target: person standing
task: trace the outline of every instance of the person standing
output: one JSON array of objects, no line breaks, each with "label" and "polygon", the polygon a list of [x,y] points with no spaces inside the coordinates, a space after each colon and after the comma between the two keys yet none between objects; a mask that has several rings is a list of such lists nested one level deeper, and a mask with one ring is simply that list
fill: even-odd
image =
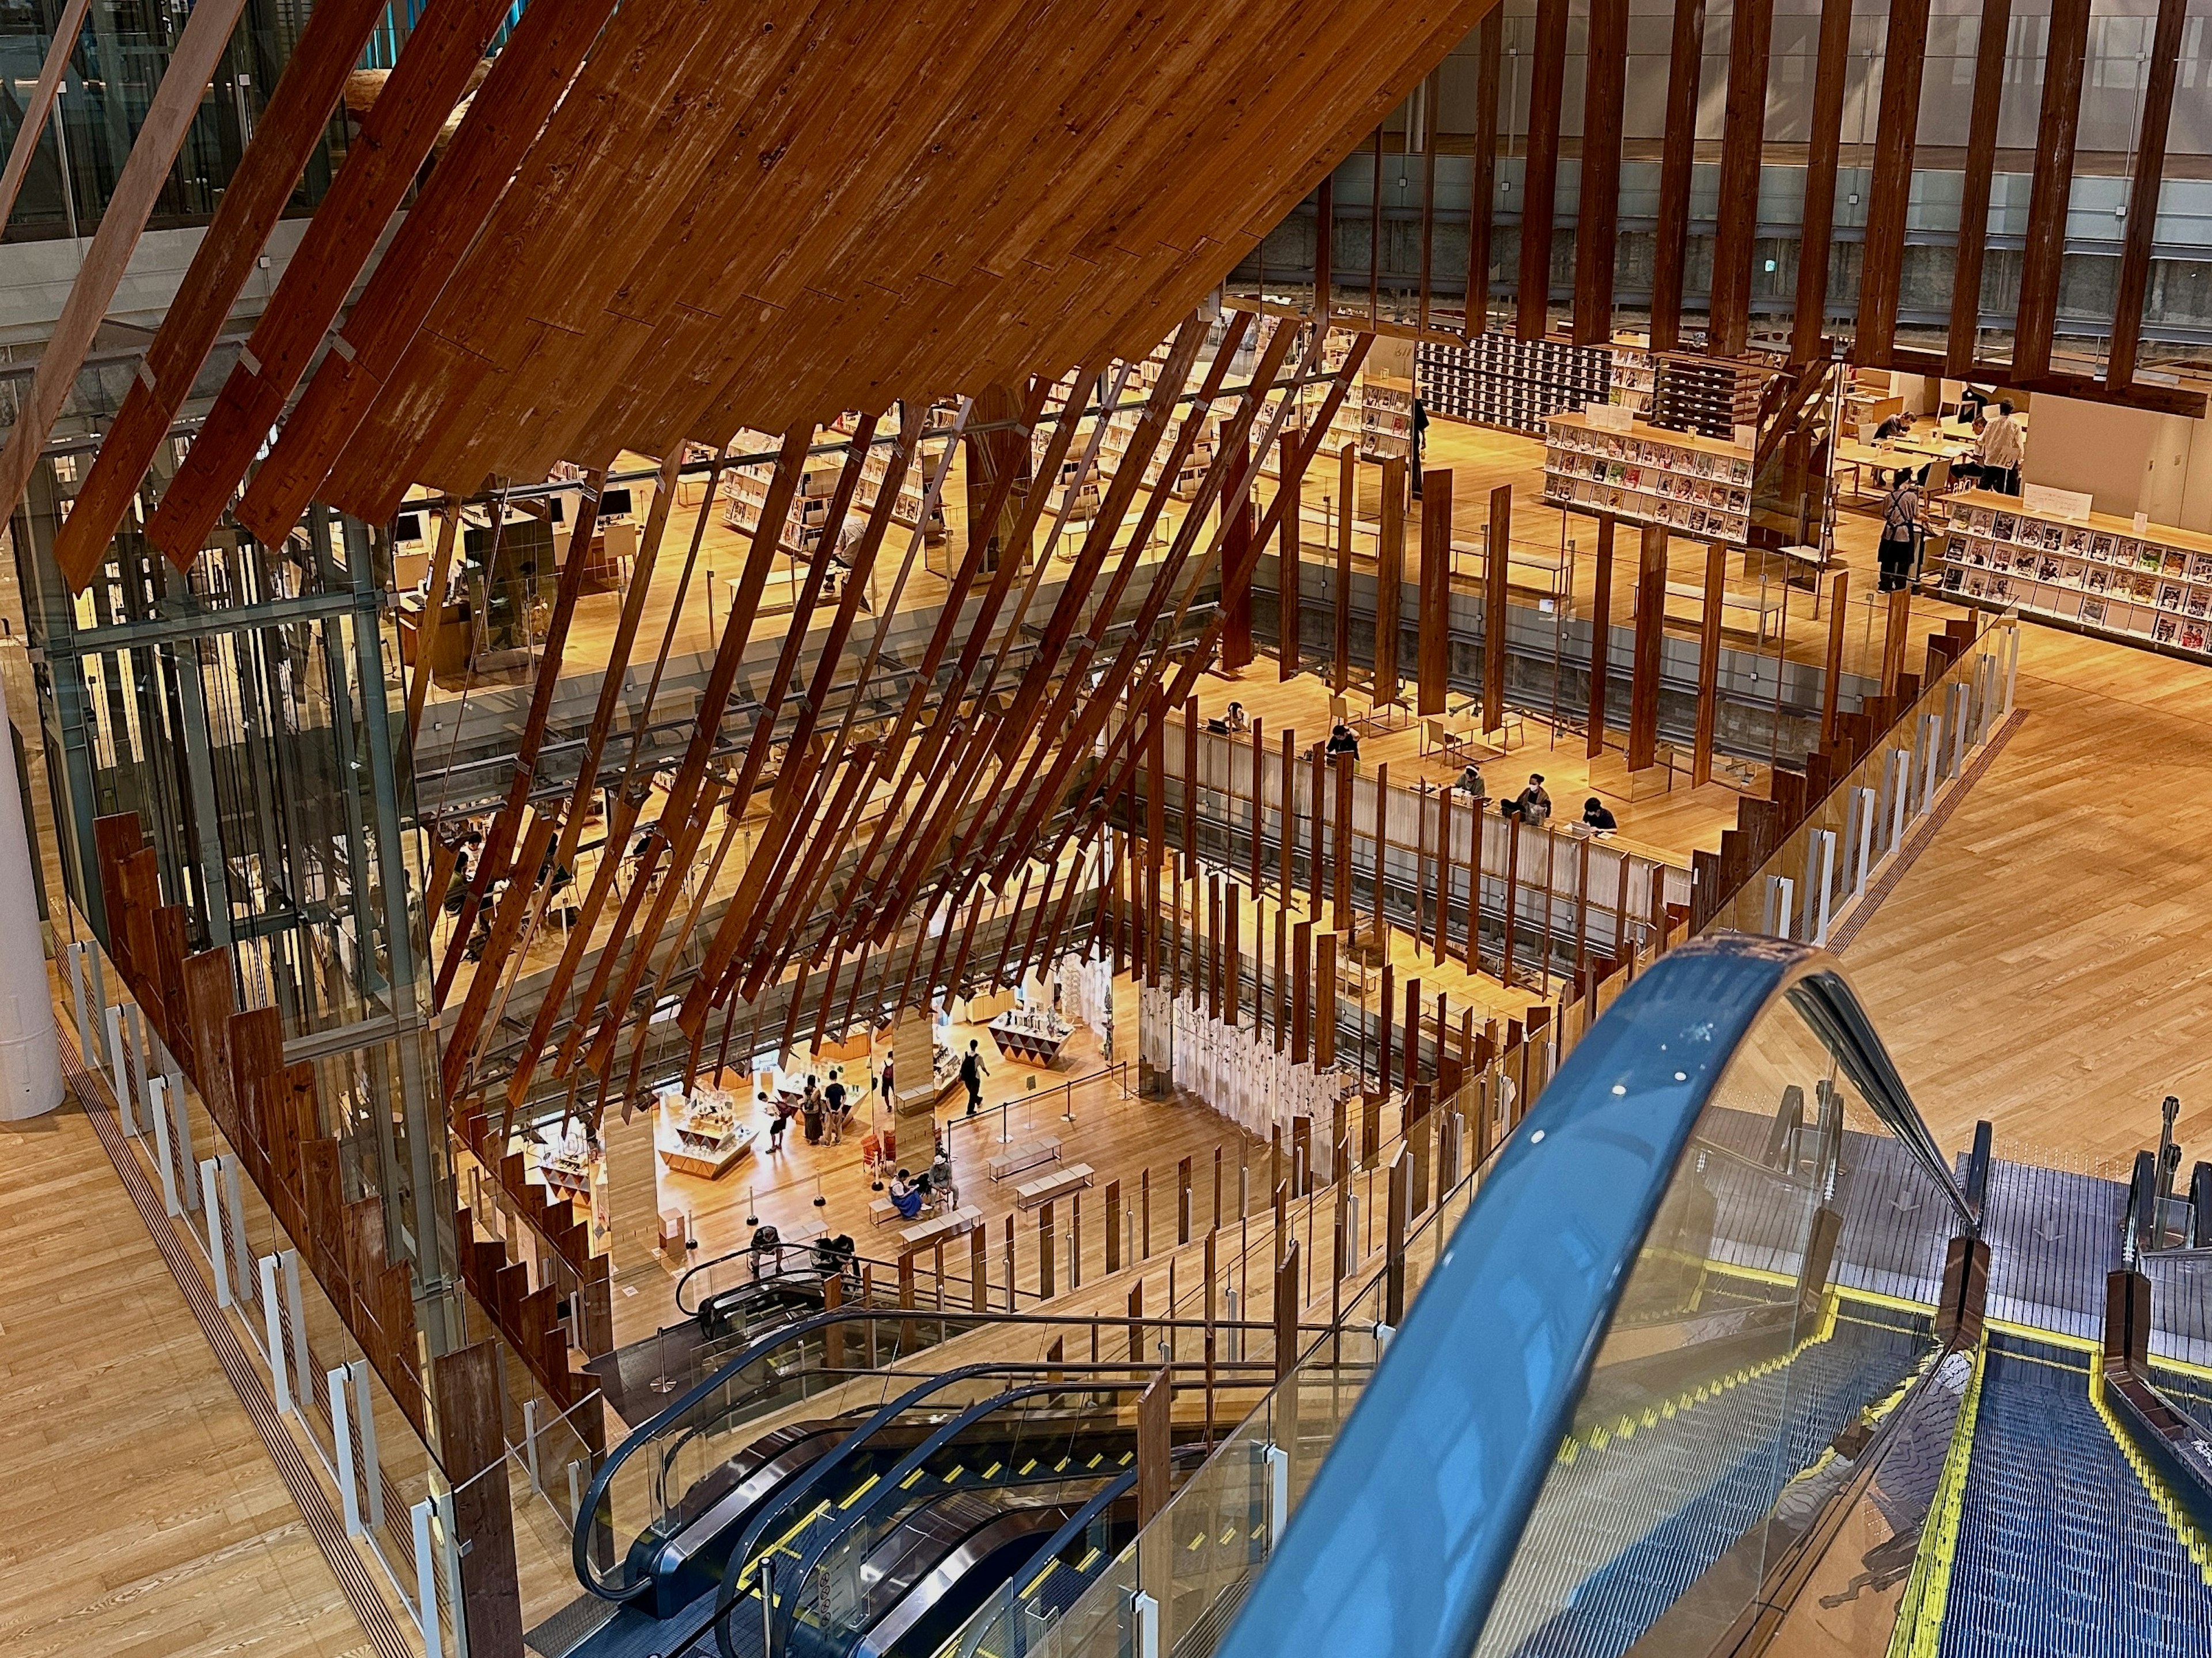
[{"label": "person standing", "polygon": [[833,1067],[824,1094],[827,1119],[832,1144],[842,1144],[842,1132],[845,1123],[847,1090],[842,1080],[842,1071]]},{"label": "person standing", "polygon": [[967,1116],[975,1115],[981,1103],[981,1078],[989,1072],[981,1059],[979,1042],[971,1038],[968,1050],[961,1060],[959,1076],[968,1092]]},{"label": "person standing", "polygon": [[769,1115],[769,1151],[770,1154],[780,1153],[788,1121],[789,1111],[781,1100],[771,1100],[766,1090],[761,1090],[757,1097]]},{"label": "person standing", "polygon": [[810,1145],[820,1145],[823,1136],[824,1110],[823,1101],[814,1076],[810,1073],[806,1078],[800,1108],[805,1117],[806,1142]]},{"label": "person standing", "polygon": [[1920,522],[1921,497],[1917,483],[1911,471],[1900,470],[1894,478],[1883,507],[1881,536],[1878,549],[1880,572],[1878,592],[1887,592],[1904,589],[1910,585],[1916,536]]},{"label": "person standing", "polygon": [[1997,417],[1990,422],[1982,440],[1981,463],[1985,486],[1998,492],[2016,496],[2021,493],[2021,469],[2024,458],[2024,436],[2009,398],[1999,402]]}]

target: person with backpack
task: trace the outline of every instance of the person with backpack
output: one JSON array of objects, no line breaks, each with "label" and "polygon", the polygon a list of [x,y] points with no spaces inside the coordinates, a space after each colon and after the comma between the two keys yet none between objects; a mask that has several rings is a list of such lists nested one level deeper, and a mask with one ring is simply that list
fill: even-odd
[{"label": "person with backpack", "polygon": [[815,1077],[811,1074],[806,1077],[800,1108],[805,1118],[806,1143],[818,1145],[822,1141],[824,1120],[823,1101]]},{"label": "person with backpack", "polygon": [[828,1126],[832,1144],[842,1144],[842,1132],[847,1120],[846,1101],[847,1092],[840,1069],[833,1068],[823,1093]]},{"label": "person with backpack", "polygon": [[1884,592],[1903,590],[1910,585],[1922,500],[1917,478],[1911,471],[1901,468],[1894,477],[1883,507],[1881,535],[1877,554],[1880,568],[1878,591]]},{"label": "person with backpack", "polygon": [[981,1102],[981,1078],[988,1074],[988,1068],[981,1060],[979,1042],[971,1039],[968,1050],[960,1061],[959,1078],[969,1093],[967,1116],[975,1115]]}]

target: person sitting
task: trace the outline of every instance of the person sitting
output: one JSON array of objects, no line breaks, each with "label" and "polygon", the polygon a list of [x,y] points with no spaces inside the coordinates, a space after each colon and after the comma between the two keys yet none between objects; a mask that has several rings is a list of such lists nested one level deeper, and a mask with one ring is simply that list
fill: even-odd
[{"label": "person sitting", "polygon": [[1531,827],[1540,824],[1547,819],[1552,808],[1550,798],[1543,787],[1544,779],[1540,774],[1532,774],[1528,786],[1513,799],[1500,803],[1501,816],[1516,819]]},{"label": "person sitting", "polygon": [[1334,726],[1326,744],[1326,754],[1332,758],[1345,755],[1356,761],[1358,756],[1358,742],[1357,737],[1349,726],[1339,721]]},{"label": "person sitting", "polygon": [[855,1246],[849,1234],[818,1239],[813,1246],[812,1264],[814,1270],[824,1278],[837,1276],[848,1270],[856,1256]]},{"label": "person sitting", "polygon": [[897,1171],[888,1189],[888,1196],[896,1211],[902,1219],[912,1221],[920,1216],[923,1203],[923,1193],[915,1186],[909,1171],[902,1168]]},{"label": "person sitting", "polygon": [[1888,442],[1901,436],[1911,436],[1915,417],[1911,413],[1901,410],[1884,420],[1877,426],[1874,440],[1878,443]]},{"label": "person sitting", "polygon": [[1618,823],[1613,813],[1595,796],[1586,799],[1583,815],[1583,825],[1593,833],[1601,834],[1617,831]]},{"label": "person sitting", "polygon": [[1249,729],[1249,720],[1241,702],[1233,701],[1228,705],[1224,722],[1228,730],[1233,733],[1241,733]]},{"label": "person sitting", "polygon": [[1478,799],[1485,798],[1486,792],[1478,765],[1471,762],[1465,767],[1455,785],[1458,791],[1462,793]]}]

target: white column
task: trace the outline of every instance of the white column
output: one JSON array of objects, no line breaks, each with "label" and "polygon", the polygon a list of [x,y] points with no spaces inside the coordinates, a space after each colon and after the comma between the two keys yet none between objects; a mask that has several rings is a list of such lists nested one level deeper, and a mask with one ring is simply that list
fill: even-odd
[{"label": "white column", "polygon": [[57,1029],[48,987],[43,950],[29,946],[41,936],[28,839],[12,742],[0,740],[0,937],[9,940],[9,948],[0,953],[0,1121],[19,1121],[52,1111],[64,1097]]}]

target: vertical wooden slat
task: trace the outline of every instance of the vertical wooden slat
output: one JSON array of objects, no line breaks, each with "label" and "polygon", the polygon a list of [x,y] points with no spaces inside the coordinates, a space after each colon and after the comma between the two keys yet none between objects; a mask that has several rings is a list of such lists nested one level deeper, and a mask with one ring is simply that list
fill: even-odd
[{"label": "vertical wooden slat", "polygon": [[1821,741],[1824,747],[1835,740],[1847,616],[1848,571],[1838,571],[1832,579],[1829,595],[1830,623],[1823,689]]},{"label": "vertical wooden slat", "polygon": [[1857,327],[1858,361],[1881,367],[1890,361],[1900,299],[1903,259],[1929,8],[1929,0],[1892,0],[1883,64],[1882,90],[1865,228]]},{"label": "vertical wooden slat", "polygon": [[1486,546],[1484,627],[1483,718],[1486,730],[1496,730],[1503,725],[1505,714],[1505,674],[1512,492],[1510,483],[1494,486],[1490,499],[1490,520]]},{"label": "vertical wooden slat", "polygon": [[2013,361],[2015,378],[2034,379],[2050,372],[2056,325],[2090,20],[2090,0],[2053,0],[2047,46],[2036,159],[2023,256]]},{"label": "vertical wooden slat", "polygon": [[1722,604],[1724,592],[1726,545],[1717,542],[1708,546],[1703,597],[1695,733],[1691,779],[1693,787],[1711,780],[1717,696],[1717,671],[1721,645]]},{"label": "vertical wooden slat", "polygon": [[1300,583],[1303,529],[1302,490],[1305,450],[1302,434],[1293,430],[1280,434],[1278,453],[1279,489],[1287,493],[1288,505],[1280,515],[1278,554],[1277,617],[1279,682],[1286,681],[1299,671],[1301,653],[1301,623]]},{"label": "vertical wooden slat", "polygon": [[1323,178],[1318,188],[1316,204],[1315,271],[1315,310],[1316,316],[1325,318],[1330,307],[1331,291],[1333,284],[1334,173]]},{"label": "vertical wooden slat", "polygon": [[1242,441],[1230,447],[1224,501],[1243,496],[1236,511],[1230,515],[1220,557],[1222,576],[1221,611],[1224,623],[1220,637],[1219,659],[1223,668],[1232,674],[1250,664],[1255,655],[1252,615],[1251,543],[1255,507],[1243,487],[1245,477],[1255,464]]},{"label": "vertical wooden slat", "polygon": [[1349,685],[1352,525],[1357,503],[1357,445],[1347,440],[1340,452],[1336,556],[1333,594],[1333,689],[1341,696]]},{"label": "vertical wooden slat", "polygon": [[1579,345],[1603,345],[1611,341],[1612,300],[1615,269],[1627,47],[1628,0],[1591,0],[1583,118],[1572,327],[1574,342]]},{"label": "vertical wooden slat", "polygon": [[[1825,328],[1842,119],[1849,63],[1852,0],[1822,0],[1814,95],[1811,110],[1791,358],[1802,363],[1820,356]],[[2009,0],[1990,0],[2001,7]]]},{"label": "vertical wooden slat", "polygon": [[1616,519],[1608,513],[1599,519],[1591,616],[1592,634],[1589,676],[1586,754],[1595,759],[1604,751],[1609,672],[1611,595]]},{"label": "vertical wooden slat", "polygon": [[1961,181],[1960,207],[1947,349],[1947,365],[1954,377],[1971,376],[1975,361],[1991,184],[2004,78],[2011,0],[1985,0],[1981,13],[1966,151]]},{"label": "vertical wooden slat", "polygon": [[1679,343],[1705,29],[1705,0],[1675,0],[1674,14],[1655,242],[1650,338],[1655,351],[1673,350]]},{"label": "vertical wooden slat", "polygon": [[1399,644],[1403,577],[1407,463],[1395,455],[1382,462],[1376,581],[1372,699],[1376,705],[1395,704],[1400,699]]},{"label": "vertical wooden slat", "polygon": [[1497,199],[1496,157],[1502,58],[1503,6],[1493,6],[1486,12],[1477,34],[1477,83],[1474,144],[1470,172],[1468,261],[1467,279],[1466,331],[1471,336],[1488,330],[1487,306],[1491,277],[1492,222]]},{"label": "vertical wooden slat", "polygon": [[1736,0],[1731,25],[1729,70],[1725,108],[1710,306],[1709,349],[1717,355],[1740,355],[1747,343],[1769,68],[1773,0]]},{"label": "vertical wooden slat", "polygon": [[1649,768],[1656,759],[1660,673],[1668,535],[1664,526],[1647,525],[1643,529],[1638,559],[1634,629],[1630,720],[1626,748],[1627,767],[1632,772]]},{"label": "vertical wooden slat", "polygon": [[1417,713],[1425,716],[1445,713],[1450,654],[1450,563],[1454,474],[1445,470],[1425,474],[1422,507],[1417,653]]},{"label": "vertical wooden slat", "polygon": [[1569,7],[1566,0],[1538,0],[1524,179],[1517,301],[1517,333],[1525,340],[1542,337],[1547,326],[1555,191],[1564,88]]},{"label": "vertical wooden slat", "polygon": [[1436,195],[1436,141],[1440,76],[1433,70],[1422,84],[1423,133],[1422,137],[1423,178],[1420,237],[1418,327],[1425,332],[1430,325],[1433,263]]},{"label": "vertical wooden slat", "polygon": [[2160,0],[2133,166],[2135,172],[2115,303],[2114,324],[2106,372],[2107,382],[2117,388],[2132,382],[2137,353],[2186,8],[2185,0]]}]

